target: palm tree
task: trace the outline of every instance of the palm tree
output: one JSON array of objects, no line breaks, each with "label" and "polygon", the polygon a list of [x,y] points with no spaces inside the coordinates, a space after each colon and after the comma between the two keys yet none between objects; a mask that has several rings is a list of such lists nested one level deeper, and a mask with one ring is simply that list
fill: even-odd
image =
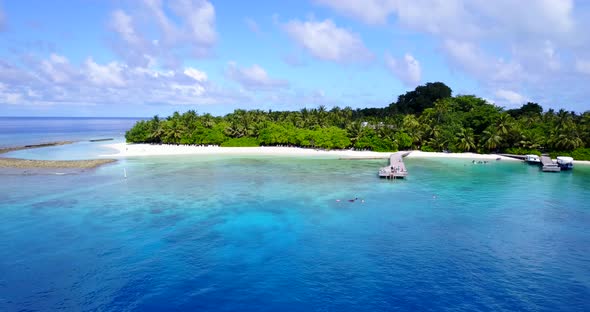
[{"label": "palm tree", "polygon": [[211,114],[207,113],[201,117],[202,123],[205,128],[212,128],[215,124],[214,118]]},{"label": "palm tree", "polygon": [[161,141],[161,137],[162,137],[164,133],[162,129],[162,123],[158,115],[156,115],[149,121],[150,127],[150,129],[148,137],[148,142],[153,143],[160,143]]},{"label": "palm tree", "polygon": [[489,151],[493,151],[497,149],[500,145],[502,142],[502,138],[495,129],[493,129],[488,128],[488,129],[483,131],[482,140],[481,139],[482,146],[488,150]]},{"label": "palm tree", "polygon": [[438,135],[431,137],[428,141],[428,145],[433,148],[434,148],[439,151],[442,151],[448,148],[449,142],[439,133]]},{"label": "palm tree", "polygon": [[511,126],[511,116],[506,113],[502,113],[498,118],[496,122],[496,126],[497,132],[501,135],[506,135],[509,133]]},{"label": "palm tree", "polygon": [[571,119],[566,117],[566,121],[563,121],[558,127],[551,137],[551,142],[556,149],[567,151],[576,149],[577,148],[583,147],[584,143],[577,130],[577,126]]},{"label": "palm tree", "polygon": [[353,122],[348,125],[346,129],[348,133],[348,135],[353,145],[361,138],[364,132],[364,128],[361,123],[362,122]]},{"label": "palm tree", "polygon": [[412,140],[412,147],[417,148],[421,146],[423,134],[424,134],[423,127],[418,120],[414,115],[406,115],[403,119],[402,124],[402,128],[401,130],[410,136]]},{"label": "palm tree", "polygon": [[516,145],[526,149],[537,149],[541,148],[544,137],[533,133],[531,134],[522,134],[519,141],[518,141]]},{"label": "palm tree", "polygon": [[559,134],[556,139],[557,139],[555,143],[555,147],[560,150],[569,151],[579,148],[583,146],[583,141],[580,137],[576,136],[572,136],[571,134]]},{"label": "palm tree", "polygon": [[187,131],[186,127],[179,122],[175,119],[172,119],[165,121],[162,127],[162,136],[164,139],[163,141],[166,143],[179,143],[182,137]]},{"label": "palm tree", "polygon": [[457,144],[457,148],[458,148],[463,151],[467,152],[472,150],[476,148],[474,141],[473,134],[473,130],[470,128],[464,129],[466,128],[460,128],[460,129],[456,136]]},{"label": "palm tree", "polygon": [[440,126],[436,125],[432,125],[434,126],[428,126],[426,129],[426,135],[431,138],[434,138],[440,136],[441,132]]},{"label": "palm tree", "polygon": [[300,110],[302,121],[303,119],[303,124],[305,128],[311,128],[314,124],[313,111],[315,110],[311,110],[311,111],[306,108],[304,108]]},{"label": "palm tree", "polygon": [[318,123],[320,127],[325,127],[326,125],[327,110],[325,105],[320,105],[317,110],[313,110],[316,112],[317,123]]}]

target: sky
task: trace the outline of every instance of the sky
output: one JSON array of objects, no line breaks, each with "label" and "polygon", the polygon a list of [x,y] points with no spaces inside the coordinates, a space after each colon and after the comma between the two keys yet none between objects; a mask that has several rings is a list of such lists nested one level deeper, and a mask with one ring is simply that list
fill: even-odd
[{"label": "sky", "polygon": [[537,102],[544,107],[582,112],[590,109],[590,1],[556,0],[291,0],[278,1],[134,0],[90,0],[16,1],[0,0],[0,116],[113,116],[144,117],[194,109],[199,113],[226,114],[236,109],[297,110],[321,105],[358,108],[387,106],[401,94],[427,82],[442,81],[453,89],[453,94],[474,94],[505,108],[516,108],[529,101]]}]

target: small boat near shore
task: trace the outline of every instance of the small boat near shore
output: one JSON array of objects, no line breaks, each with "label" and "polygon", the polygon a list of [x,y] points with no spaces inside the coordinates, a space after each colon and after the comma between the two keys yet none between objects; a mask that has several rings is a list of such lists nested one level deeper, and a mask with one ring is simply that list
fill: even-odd
[{"label": "small boat near shore", "polygon": [[529,164],[539,165],[541,162],[541,160],[539,156],[537,155],[531,154],[529,155],[525,155],[524,161]]},{"label": "small boat near shore", "polygon": [[573,168],[573,160],[575,160],[571,157],[565,156],[558,156],[556,160],[557,160],[557,164],[560,168],[562,170],[572,170]]}]

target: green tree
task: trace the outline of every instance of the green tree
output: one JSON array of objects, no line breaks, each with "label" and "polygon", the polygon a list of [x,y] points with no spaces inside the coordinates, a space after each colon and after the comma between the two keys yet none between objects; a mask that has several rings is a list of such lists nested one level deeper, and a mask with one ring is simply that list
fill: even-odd
[{"label": "green tree", "polygon": [[436,82],[432,83],[428,83],[424,85],[416,87],[415,90],[407,92],[406,94],[399,96],[397,102],[390,104],[389,108],[391,112],[401,114],[420,114],[426,109],[434,106],[434,104],[437,100],[451,97],[452,93],[452,90],[442,82]]},{"label": "green tree", "polygon": [[456,147],[461,151],[468,152],[475,149],[476,147],[475,143],[474,142],[473,133],[472,129],[468,128],[467,129],[461,128],[457,134],[456,137]]},{"label": "green tree", "polygon": [[502,136],[499,134],[497,129],[492,127],[487,128],[489,129],[483,131],[482,140],[481,138],[482,147],[484,148],[488,151],[494,151],[499,148],[502,142]]}]

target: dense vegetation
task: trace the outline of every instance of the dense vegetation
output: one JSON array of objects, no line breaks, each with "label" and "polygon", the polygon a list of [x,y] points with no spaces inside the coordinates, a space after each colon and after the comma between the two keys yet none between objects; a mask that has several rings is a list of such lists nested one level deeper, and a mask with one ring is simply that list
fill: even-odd
[{"label": "dense vegetation", "polygon": [[557,112],[551,109],[545,112],[541,106],[535,103],[528,103],[517,109],[506,110],[488,103],[484,99],[471,95],[452,96],[452,90],[441,82],[427,84],[398,97],[397,101],[384,108],[353,109],[349,107],[342,109],[337,107],[327,110],[325,106],[297,111],[285,111],[237,110],[223,117],[218,117],[208,114],[198,115],[193,109],[183,114],[175,113],[164,120],[156,116],[150,120],[137,122],[126,134],[127,141],[133,143],[154,143],[235,146],[283,145],[331,149],[353,148],[380,151],[392,151],[410,149],[419,149],[424,151],[477,152],[503,152],[519,154],[547,152],[573,156],[577,159],[590,159],[590,111],[580,114],[561,110]]}]

